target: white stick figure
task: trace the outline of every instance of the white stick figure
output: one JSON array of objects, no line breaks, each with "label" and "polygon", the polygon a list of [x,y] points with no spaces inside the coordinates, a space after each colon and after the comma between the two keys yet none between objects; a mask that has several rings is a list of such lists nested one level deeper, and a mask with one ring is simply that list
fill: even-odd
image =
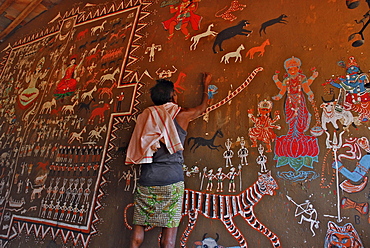
[{"label": "white stick figure", "polygon": [[226,167],[233,166],[231,159],[233,157],[234,153],[232,150],[230,150],[232,143],[229,138],[228,140],[227,138],[227,142],[226,140],[225,145],[227,149],[223,154],[223,156],[226,160]]},{"label": "white stick figure", "polygon": [[207,188],[206,186],[206,191],[212,191],[213,187],[213,180],[214,178],[213,169],[210,169],[206,175],[205,173],[205,177],[209,178],[208,179]]},{"label": "white stick figure", "polygon": [[162,46],[160,45],[155,45],[154,42],[151,46],[146,48],[145,53],[146,54],[148,54],[149,51],[149,62],[153,62],[154,60],[155,51],[157,50],[160,51],[162,50]]},{"label": "white stick figure", "polygon": [[267,156],[263,154],[264,150],[264,147],[260,144],[258,148],[259,154],[261,154],[257,157],[256,161],[258,165],[259,164],[261,168],[261,173],[266,172],[267,172],[266,165],[267,160]]},{"label": "white stick figure", "polygon": [[249,154],[248,150],[245,146],[245,141],[244,137],[241,137],[240,139],[240,143],[241,147],[238,151],[238,157],[241,159],[240,164],[243,165],[248,165],[247,158],[247,157]]},{"label": "white stick figure", "polygon": [[226,176],[222,171],[222,167],[219,167],[216,174],[215,173],[215,177],[217,180],[217,187],[216,192],[223,192],[223,180],[224,180]]},{"label": "white stick figure", "polygon": [[306,221],[310,223],[310,229],[313,235],[311,236],[315,236],[315,233],[312,227],[319,228],[319,221],[317,221],[317,213],[316,209],[314,209],[312,204],[311,204],[309,200],[307,200],[303,203],[298,205],[295,212],[295,217],[296,217],[300,215],[301,217],[300,221],[297,223],[302,224],[303,221]]},{"label": "white stick figure", "polygon": [[295,213],[295,217],[300,216],[301,216],[301,220],[297,223],[302,224],[304,220],[310,223],[310,229],[313,235],[311,236],[315,236],[314,227],[317,229],[319,228],[319,222],[317,219],[318,215],[316,209],[314,209],[312,204],[311,204],[309,200],[306,200],[304,203],[298,204],[289,196],[287,195],[288,200],[292,202],[296,207]]},{"label": "white stick figure", "polygon": [[171,78],[172,77],[172,73],[173,75],[177,70],[177,68],[173,66],[171,66],[175,69],[173,71],[169,70],[164,70],[161,72],[159,72],[160,68],[156,71],[157,76],[158,74],[159,79]]},{"label": "white stick figure", "polygon": [[238,172],[234,171],[236,170],[235,167],[231,167],[229,172],[226,176],[229,180],[229,192],[236,192],[235,179],[235,177],[239,175],[241,171],[241,167],[239,167],[239,171]]}]

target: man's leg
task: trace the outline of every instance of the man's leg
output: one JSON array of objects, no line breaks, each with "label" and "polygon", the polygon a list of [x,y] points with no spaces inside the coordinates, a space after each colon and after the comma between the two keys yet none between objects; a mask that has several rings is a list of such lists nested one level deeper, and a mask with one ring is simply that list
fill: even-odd
[{"label": "man's leg", "polygon": [[178,227],[175,227],[171,228],[162,228],[162,236],[160,242],[160,247],[163,248],[174,248],[175,246],[176,238]]},{"label": "man's leg", "polygon": [[130,248],[139,248],[142,243],[144,239],[144,226],[136,225],[134,225],[133,230],[131,235],[130,244]]}]

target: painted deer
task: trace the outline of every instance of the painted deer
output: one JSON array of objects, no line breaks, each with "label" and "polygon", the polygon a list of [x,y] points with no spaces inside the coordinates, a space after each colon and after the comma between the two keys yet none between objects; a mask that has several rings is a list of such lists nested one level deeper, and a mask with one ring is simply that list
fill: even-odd
[{"label": "painted deer", "polygon": [[249,58],[252,59],[254,58],[254,54],[258,52],[259,52],[258,57],[262,57],[263,56],[265,51],[265,47],[268,45],[270,45],[269,39],[266,39],[260,46],[254,47],[248,50],[247,54],[246,52],[246,56],[247,58],[249,54]]},{"label": "painted deer", "polygon": [[100,135],[102,132],[106,132],[106,125],[105,125],[101,127],[99,127],[101,128],[97,127],[95,129],[90,131],[89,134],[88,139],[91,140],[89,139],[94,139],[94,137],[97,141],[98,140],[102,139],[102,136]]},{"label": "painted deer", "polygon": [[70,137],[68,141],[68,143],[72,143],[75,140],[79,141],[81,143],[83,140],[82,134],[85,133],[86,133],[86,127],[84,127],[79,133],[75,132],[72,132]]},{"label": "painted deer", "polygon": [[192,43],[193,42],[191,46],[190,45],[190,50],[195,50],[197,45],[198,44],[200,39],[204,37],[211,36],[209,35],[216,36],[217,34],[217,32],[213,31],[211,31],[211,28],[214,27],[214,24],[210,24],[205,32],[195,35],[191,38]]},{"label": "painted deer", "polygon": [[235,62],[239,61],[237,60],[239,59],[241,63],[242,57],[240,52],[245,49],[243,44],[241,44],[237,49],[235,52],[230,52],[226,54],[223,56],[222,57],[220,63],[225,62],[225,64],[229,63],[229,59],[232,57],[236,57]]},{"label": "painted deer", "polygon": [[70,115],[73,115],[74,113],[74,108],[77,104],[78,102],[77,100],[71,105],[66,105],[62,107],[62,113],[63,115],[67,113],[68,111]]},{"label": "painted deer", "polygon": [[97,88],[95,85],[90,91],[86,92],[84,92],[81,96],[81,101],[84,101],[87,97],[88,99],[89,100],[93,99],[93,95],[92,97],[93,91],[94,93],[97,89]]},{"label": "painted deer", "polygon": [[116,33],[111,33],[110,37],[108,41],[109,43],[112,39],[116,38],[117,40],[119,37],[120,30]]},{"label": "painted deer", "polygon": [[84,89],[87,89],[88,87],[91,83],[95,83],[95,84],[99,82],[96,78],[96,77],[98,73],[96,72],[94,72],[93,76],[94,77],[84,83]]},{"label": "painted deer", "polygon": [[100,123],[104,122],[105,118],[104,114],[105,112],[106,111],[110,109],[110,104],[106,103],[104,103],[103,107],[95,108],[92,112],[90,117],[88,121],[88,124],[94,124],[94,121],[96,117],[99,117],[98,123]]},{"label": "painted deer", "polygon": [[86,29],[78,33],[76,37],[76,41],[79,41],[85,38],[86,38],[87,32],[88,34],[88,28],[86,28]]},{"label": "painted deer", "polygon": [[34,188],[32,187],[32,183],[31,185],[32,189],[33,189],[31,195],[30,200],[31,202],[35,199],[37,198],[35,197],[40,198],[42,193],[42,192],[45,188],[45,184],[40,187],[36,188]]},{"label": "painted deer", "polygon": [[106,94],[108,95],[108,98],[112,98],[113,97],[113,93],[112,91],[117,85],[116,81],[110,88],[106,87],[104,88],[100,88],[99,91],[100,92],[99,95],[99,99],[103,99],[105,93]]},{"label": "painted deer", "polygon": [[90,50],[88,54],[89,55],[95,54],[97,51],[97,49],[100,44],[98,43],[95,47]]},{"label": "painted deer", "polygon": [[99,30],[101,32],[104,30],[104,26],[107,21],[105,19],[102,24],[91,28],[91,35],[95,35],[95,33]]},{"label": "painted deer", "polygon": [[56,100],[54,98],[50,101],[48,101],[43,104],[40,113],[41,114],[45,113],[46,114],[50,114],[51,112],[52,107],[55,106],[56,106]]},{"label": "painted deer", "polygon": [[120,73],[120,69],[118,68],[111,74],[106,74],[102,76],[101,75],[100,81],[100,85],[104,83],[105,81],[110,80],[116,82],[115,75],[118,73]]}]

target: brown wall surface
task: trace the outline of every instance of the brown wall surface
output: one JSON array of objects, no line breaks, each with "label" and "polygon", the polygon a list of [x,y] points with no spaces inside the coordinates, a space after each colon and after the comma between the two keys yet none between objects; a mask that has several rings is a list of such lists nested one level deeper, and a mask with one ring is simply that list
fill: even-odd
[{"label": "brown wall surface", "polygon": [[[279,0],[249,1],[244,0],[202,1],[171,0],[135,1],[67,1],[43,14],[8,38],[0,46],[1,65],[0,88],[0,240],[3,247],[128,247],[132,220],[133,193],[139,173],[139,166],[124,166],[125,153],[138,113],[152,104],[148,92],[158,78],[168,78],[174,82],[181,107],[194,107],[200,103],[203,91],[201,80],[204,72],[212,73],[211,103],[206,114],[192,121],[189,127],[184,153],[185,182],[188,194],[184,206],[200,209],[196,220],[184,214],[179,228],[176,247],[181,247],[180,239],[190,248],[205,237],[216,239],[224,247],[321,247],[350,239],[344,247],[370,247],[369,210],[370,189],[367,185],[370,149],[367,145],[369,135],[370,103],[368,73],[370,67],[367,23],[369,7],[366,1],[359,1],[359,7],[349,9],[344,0],[308,1]],[[144,247],[158,247],[159,228],[146,231]],[[284,66],[299,65],[298,79],[289,77]],[[339,172],[332,167],[338,161]],[[236,174],[233,182],[231,176],[234,169]],[[190,236],[184,238],[192,225]],[[228,190],[235,182],[235,190]],[[179,14],[185,16],[181,22]],[[360,67],[361,72],[352,71]]]}]

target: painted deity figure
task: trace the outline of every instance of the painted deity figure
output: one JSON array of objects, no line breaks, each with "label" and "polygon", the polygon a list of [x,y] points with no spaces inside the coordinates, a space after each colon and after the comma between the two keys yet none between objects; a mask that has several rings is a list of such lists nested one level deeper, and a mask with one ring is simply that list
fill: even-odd
[{"label": "painted deity figure", "polygon": [[275,118],[273,119],[271,118],[272,102],[265,99],[258,104],[258,115],[256,118],[253,114],[253,109],[248,110],[248,116],[252,121],[255,125],[249,129],[249,135],[252,142],[251,147],[257,147],[257,139],[265,143],[267,148],[267,152],[272,152],[271,146],[271,142],[275,140],[276,135],[272,129],[276,129],[280,130],[282,128],[278,125],[274,125],[280,118],[279,111],[275,111]]},{"label": "painted deity figure", "polygon": [[[180,30],[185,36],[186,40],[190,38],[190,34],[187,28],[190,22],[190,24],[193,30],[199,30],[200,24],[202,17],[194,13],[197,9],[199,0],[183,0],[176,6],[170,3],[170,13],[175,15],[169,19],[163,22],[162,23],[165,29],[169,31],[168,41],[173,38],[175,29]],[[161,7],[167,6],[169,4],[164,4],[162,3]]]},{"label": "painted deity figure", "polygon": [[289,164],[288,165],[295,170],[295,175],[304,166],[311,168],[313,168],[313,162],[318,160],[319,148],[317,138],[313,136],[309,136],[304,134],[309,128],[311,116],[306,105],[304,93],[308,96],[309,101],[313,102],[314,95],[310,88],[310,86],[318,75],[318,71],[314,71],[311,77],[307,78],[300,70],[301,64],[301,60],[293,56],[292,58],[285,60],[284,67],[287,73],[282,81],[279,80],[277,72],[273,77],[273,79],[276,85],[280,90],[279,94],[273,97],[273,100],[280,100],[285,94],[286,96],[284,107],[286,122],[289,128],[287,134],[276,138],[275,151],[275,158],[277,161],[277,167]]},{"label": "painted deity figure", "polygon": [[365,178],[367,173],[370,169],[370,143],[367,137],[362,137],[357,140],[357,143],[366,153],[359,161],[353,171],[351,171],[345,167],[345,165],[340,161],[334,161],[332,165],[333,168],[336,169],[338,165],[338,168],[339,172],[348,179],[354,182],[359,182]]},{"label": "painted deity figure", "polygon": [[32,103],[36,100],[39,95],[39,90],[36,86],[38,81],[44,79],[49,71],[46,70],[42,73],[42,68],[45,62],[45,57],[42,57],[37,64],[36,68],[34,72],[28,72],[26,75],[26,83],[28,83],[28,87],[21,92],[18,97],[18,101],[20,109],[25,109],[32,105]]},{"label": "painted deity figure", "polygon": [[346,76],[338,77],[339,82],[335,82],[335,80],[331,79],[329,81],[331,85],[335,87],[340,89],[344,89],[346,93],[344,102],[343,107],[347,110],[352,110],[361,114],[361,120],[366,121],[370,118],[370,114],[368,113],[364,115],[364,109],[369,110],[365,112],[370,112],[370,90],[370,86],[369,79],[367,74],[362,72],[354,57],[349,57],[348,62],[346,66]]},{"label": "painted deity figure", "polygon": [[[79,64],[75,63],[77,62],[77,56],[75,55],[71,56],[70,59],[69,65],[66,67],[63,66],[62,71],[63,76],[61,80],[58,83],[54,92],[54,96],[58,99],[62,99],[65,97],[73,95],[77,88],[77,72],[83,61],[85,56],[86,56],[86,53],[84,53],[82,58]],[[66,59],[63,60],[63,65],[65,65]]]}]

